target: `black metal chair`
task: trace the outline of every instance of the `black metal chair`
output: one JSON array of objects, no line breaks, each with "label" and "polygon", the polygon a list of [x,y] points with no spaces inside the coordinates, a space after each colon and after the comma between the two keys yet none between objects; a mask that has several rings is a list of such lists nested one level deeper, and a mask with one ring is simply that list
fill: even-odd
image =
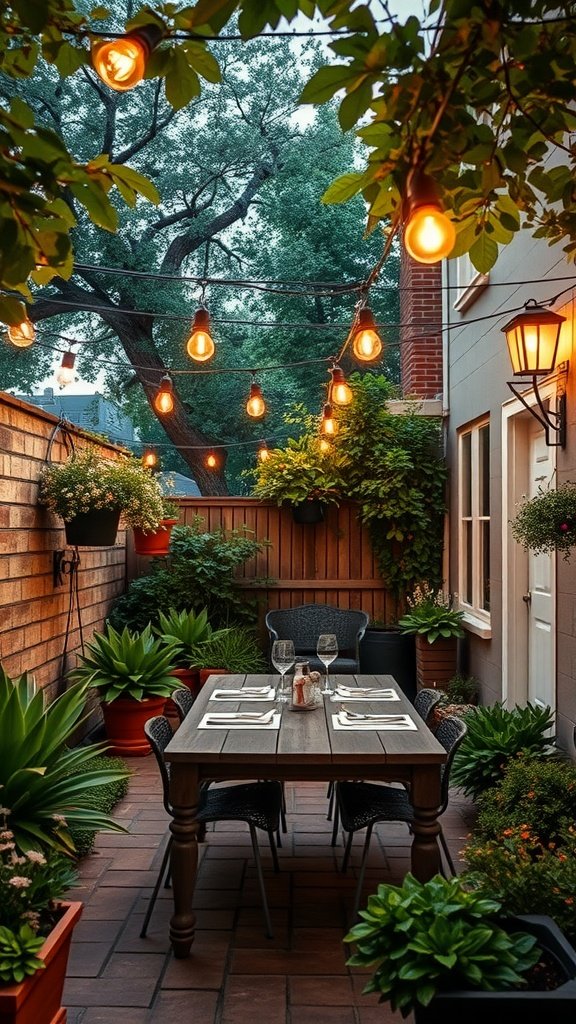
[{"label": "black metal chair", "polygon": [[180,724],[182,723],[194,704],[195,697],[189,688],[184,687],[174,690],[171,695],[171,698],[176,708]]},{"label": "black metal chair", "polygon": [[[383,784],[344,781],[337,783],[332,845],[336,844],[339,818],[347,838],[341,872],[346,872],[350,858],[354,833],[365,828],[366,833],[354,905],[354,917],[358,912],[373,827],[380,822],[405,821],[410,828],[414,816],[409,794],[405,789]],[[448,715],[440,724],[436,732],[436,738],[448,753],[447,761],[442,767],[441,802],[439,817],[446,811],[449,799],[449,781],[451,766],[458,747],[466,735],[467,728],[462,719]],[[455,868],[440,824],[439,840],[451,873],[455,874]]]},{"label": "black metal chair", "polygon": [[353,674],[359,672],[359,645],[369,621],[367,613],[355,610],[341,609],[326,604],[306,604],[287,609],[277,609],[268,612],[265,619],[271,645],[275,639],[290,639],[294,641],[297,659],[307,660],[313,669],[325,671],[324,667],[316,656],[316,645],[320,634],[335,634],[338,642],[339,655],[330,666],[330,672],[336,674]]},{"label": "black metal chair", "polygon": [[[269,781],[214,788],[201,787],[199,808],[197,818],[201,824],[220,821],[231,821],[246,822],[249,827],[267,934],[271,939],[272,930],[256,829],[261,829],[268,834],[275,873],[279,871],[279,866],[274,833],[278,832],[282,797],[280,782]],[[168,813],[172,813],[169,797],[170,765],[165,759],[164,752],[173,735],[168,719],[163,716],[156,716],[145,723],[145,732],[157,761],[162,779],[164,806]],[[152,893],[140,935],[145,937],[152,912],[164,877],[169,886],[169,860],[172,838],[170,834],[162,860],[157,880]]]},{"label": "black metal chair", "polygon": [[429,725],[432,714],[435,708],[441,700],[442,696],[442,691],[430,688],[422,688],[416,695],[413,702],[413,705],[416,711],[426,724]]}]

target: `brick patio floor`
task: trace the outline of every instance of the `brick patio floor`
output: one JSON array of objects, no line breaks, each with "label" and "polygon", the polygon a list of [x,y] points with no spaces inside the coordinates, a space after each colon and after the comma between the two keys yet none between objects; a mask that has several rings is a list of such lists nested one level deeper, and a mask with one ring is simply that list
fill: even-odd
[{"label": "brick patio floor", "polygon": [[[219,824],[201,847],[201,863],[196,895],[197,931],[191,959],[177,962],[169,951],[168,924],[172,907],[170,890],[161,890],[146,939],[138,938],[148,898],[158,870],[166,835],[167,819],[161,804],[159,775],[152,757],[130,763],[135,772],[128,795],[115,812],[130,831],[129,835],[101,834],[94,853],[82,862],[79,897],[84,903],[83,917],[75,930],[64,1000],[68,1009],[68,1024],[254,1024],[389,1024],[403,1020],[374,997],[361,995],[367,975],[346,967],[346,949],[341,940],[348,926],[355,885],[354,869],[346,877],[338,873],[343,847],[330,848],[330,824],[326,819],[325,785],[301,783],[287,786],[288,831],[280,851],[281,873],[274,876],[264,837],[261,847],[275,939],[266,939],[248,832],[238,825]],[[375,829],[365,892],[373,891],[379,881],[400,881],[409,866],[409,837],[406,827],[399,824]],[[442,821],[455,861],[471,821],[471,806],[456,792]],[[362,838],[357,836],[355,865]]]}]

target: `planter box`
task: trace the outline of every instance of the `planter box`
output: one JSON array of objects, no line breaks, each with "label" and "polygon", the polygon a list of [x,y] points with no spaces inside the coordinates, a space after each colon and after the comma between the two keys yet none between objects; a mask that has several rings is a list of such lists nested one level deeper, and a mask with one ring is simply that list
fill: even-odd
[{"label": "planter box", "polygon": [[111,745],[109,752],[123,757],[138,756],[147,756],[151,751],[150,744],[144,732],[144,724],[150,718],[163,714],[166,702],[166,697],[152,697],[139,701],[128,698],[119,698],[109,703],[103,702],[102,709],[107,736]]},{"label": "planter box", "polygon": [[457,672],[457,637],[438,638],[434,643],[429,644],[425,636],[416,635],[416,661],[418,689],[427,688],[435,688],[442,689]]},{"label": "planter box", "polygon": [[576,953],[552,919],[544,915],[514,917],[514,928],[535,934],[540,946],[550,952],[566,974],[566,982],[552,991],[512,990],[494,992],[457,990],[438,994],[427,1008],[418,1007],[415,1011],[415,1024],[487,1024],[491,1021],[495,1024],[558,1024],[568,1024],[576,1019]]},{"label": "planter box", "polygon": [[381,674],[386,673],[392,675],[408,699],[413,700],[416,695],[416,667],[414,635],[405,634],[392,627],[368,627],[360,643],[360,672],[364,674]]},{"label": "planter box", "polygon": [[82,903],[78,902],[62,903],[64,912],[46,939],[38,955],[46,964],[45,970],[40,969],[20,984],[9,986],[0,986],[0,1024],[66,1024],[67,1016],[66,1010],[61,1004],[69,952],[73,929],[82,912]]}]

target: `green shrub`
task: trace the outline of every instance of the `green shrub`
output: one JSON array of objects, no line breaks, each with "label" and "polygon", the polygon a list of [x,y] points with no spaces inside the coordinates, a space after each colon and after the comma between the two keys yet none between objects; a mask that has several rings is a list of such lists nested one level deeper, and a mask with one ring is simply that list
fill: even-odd
[{"label": "green shrub", "polygon": [[267,671],[267,664],[257,639],[253,633],[246,629],[238,627],[216,633],[208,640],[198,646],[194,655],[194,664],[200,668],[222,668],[234,673],[262,673]]},{"label": "green shrub", "polygon": [[544,758],[557,753],[546,733],[553,724],[553,716],[549,708],[541,708],[529,704],[525,707],[518,707],[508,710],[498,703],[489,707],[479,707],[465,716],[468,732],[455,757],[452,769],[451,778],[454,784],[462,787],[466,794],[476,799],[484,792],[499,782],[509,761],[519,755],[525,758]]},{"label": "green shrub", "polygon": [[576,820],[576,765],[563,761],[549,758],[542,760],[520,757],[509,762],[499,784],[484,793],[480,799],[480,811],[477,824],[478,833],[486,840],[495,838],[511,826],[523,825],[533,831],[543,843],[557,842],[561,831]]},{"label": "green shrub", "polygon": [[442,698],[442,704],[477,704],[479,693],[479,685],[477,680],[472,676],[465,676],[458,673],[446,684]]},{"label": "green shrub", "polygon": [[[104,755],[94,759],[91,765],[95,768],[110,768],[125,772],[125,777],[114,780],[99,787],[89,788],[85,793],[85,802],[87,806],[99,811],[104,814],[110,814],[119,802],[127,795],[129,783],[129,770],[127,764],[120,758]],[[78,857],[86,856],[93,848],[95,837],[97,833],[93,830],[72,828],[71,833]]]}]

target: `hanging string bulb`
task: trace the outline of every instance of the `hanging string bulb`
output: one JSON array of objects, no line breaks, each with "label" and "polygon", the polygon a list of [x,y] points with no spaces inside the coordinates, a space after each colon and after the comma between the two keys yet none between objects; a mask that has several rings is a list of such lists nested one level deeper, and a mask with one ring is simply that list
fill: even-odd
[{"label": "hanging string bulb", "polygon": [[331,403],[328,402],[324,404],[320,429],[322,434],[328,437],[332,437],[337,433],[338,427],[337,423],[333,415],[333,411]]},{"label": "hanging string bulb", "polygon": [[146,447],[141,457],[141,460],[143,467],[153,473],[159,469],[159,458],[157,452],[152,447]]},{"label": "hanging string bulb", "polygon": [[63,389],[74,381],[75,377],[74,370],[76,355],[71,351],[63,353],[61,364],[56,374],[56,380],[60,388]]},{"label": "hanging string bulb", "polygon": [[208,310],[204,307],[200,307],[196,312],[192,326],[192,330],[186,345],[186,349],[189,356],[197,362],[204,362],[209,360],[214,355],[215,349],[215,345],[210,333],[210,323]]},{"label": "hanging string bulb", "polygon": [[346,380],[343,370],[339,366],[335,365],[330,370],[332,379],[330,386],[330,398],[333,403],[340,406],[345,406],[350,404],[353,399],[353,392]]},{"label": "hanging string bulb", "polygon": [[105,85],[117,91],[129,91],[143,79],[146,69],[146,63],[150,55],[163,38],[164,32],[159,26],[153,24],[140,27],[118,39],[97,42],[92,45],[92,61],[94,69]]},{"label": "hanging string bulb", "polygon": [[246,411],[249,416],[254,419],[262,419],[265,415],[267,411],[261,388],[254,377],[253,378],[248,399],[246,403]]},{"label": "hanging string bulb", "polygon": [[444,212],[433,179],[427,174],[417,169],[409,176],[405,204],[404,244],[410,256],[418,262],[426,264],[435,263],[447,257],[454,247],[456,239],[456,231],[453,223]]},{"label": "hanging string bulb", "polygon": [[218,464],[218,460],[216,455],[214,451],[210,451],[207,455],[205,461],[206,468],[213,469],[217,468]]},{"label": "hanging string bulb", "polygon": [[157,412],[163,415],[170,414],[174,408],[173,383],[170,376],[166,374],[161,379],[157,394],[154,399],[154,406]]},{"label": "hanging string bulb", "polygon": [[7,328],[7,335],[9,340],[15,347],[24,348],[30,347],[35,342],[36,332],[33,324],[26,316],[23,321],[16,325],[9,325]]},{"label": "hanging string bulb", "polygon": [[362,362],[372,362],[379,358],[382,352],[383,345],[380,337],[376,329],[376,325],[372,311],[367,307],[362,307],[359,312],[358,326],[353,339],[353,353],[356,359]]},{"label": "hanging string bulb", "polygon": [[327,437],[321,436],[319,441],[319,445],[320,451],[324,454],[331,450],[331,444]]},{"label": "hanging string bulb", "polygon": [[269,458],[270,453],[266,441],[262,440],[259,445],[257,453],[257,456],[260,462],[266,462]]}]

